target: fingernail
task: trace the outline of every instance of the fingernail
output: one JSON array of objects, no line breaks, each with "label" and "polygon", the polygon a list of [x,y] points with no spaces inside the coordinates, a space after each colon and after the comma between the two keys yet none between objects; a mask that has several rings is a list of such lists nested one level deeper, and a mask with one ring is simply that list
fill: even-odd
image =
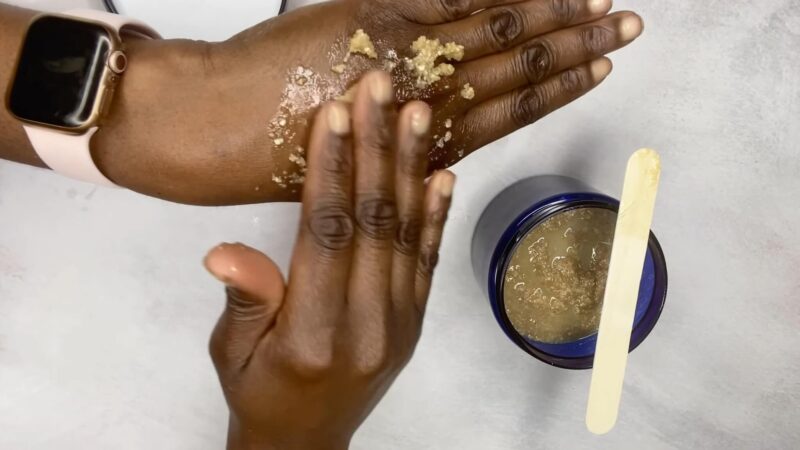
[{"label": "fingernail", "polygon": [[392,99],[392,91],[391,82],[389,76],[383,73],[374,73],[369,77],[368,86],[370,95],[375,102],[381,105],[388,104]]},{"label": "fingernail", "polygon": [[610,10],[612,1],[610,0],[589,0],[587,6],[589,12],[593,14],[597,14],[604,13]]},{"label": "fingernail", "polygon": [[619,28],[620,38],[624,41],[628,41],[633,39],[640,35],[643,29],[643,23],[640,17],[636,15],[629,15],[622,19],[620,23]]},{"label": "fingernail", "polygon": [[452,196],[455,180],[455,176],[451,171],[443,170],[445,171],[438,172],[434,181],[436,183],[433,187],[439,194],[440,196],[448,198]]},{"label": "fingernail", "polygon": [[411,113],[410,126],[412,131],[416,136],[421,137],[425,136],[428,132],[430,127],[431,114],[429,108],[425,107],[416,107],[414,111]]},{"label": "fingernail", "polygon": [[223,243],[210,250],[204,259],[203,263],[208,272],[218,280],[227,285],[231,285],[232,279],[238,271],[238,267],[234,264],[231,264],[230,259],[227,255],[237,244]]},{"label": "fingernail", "polygon": [[595,82],[602,81],[611,72],[612,68],[612,64],[609,58],[599,58],[594,60],[590,64],[590,70],[593,78]]},{"label": "fingernail", "polygon": [[346,107],[340,103],[334,102],[327,107],[327,120],[330,130],[337,135],[344,136],[350,132],[350,121],[349,114]]}]

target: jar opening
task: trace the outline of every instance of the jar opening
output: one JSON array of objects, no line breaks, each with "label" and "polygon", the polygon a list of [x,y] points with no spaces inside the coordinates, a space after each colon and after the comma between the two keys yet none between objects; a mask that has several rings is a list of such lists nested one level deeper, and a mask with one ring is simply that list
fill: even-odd
[{"label": "jar opening", "polygon": [[[558,196],[546,199],[533,206],[518,217],[507,229],[497,246],[492,260],[489,283],[491,302],[496,318],[505,332],[518,346],[539,359],[550,364],[566,368],[579,369],[591,367],[597,338],[596,332],[577,338],[560,342],[545,342],[521,333],[514,324],[515,317],[509,315],[506,305],[505,289],[509,287],[506,282],[506,276],[516,250],[540,225],[562,213],[590,208],[618,212],[618,200],[599,194],[591,193],[578,193]],[[665,300],[666,292],[666,266],[660,246],[652,232],[644,266],[631,341],[631,350],[640,344],[652,329],[659,316]]]}]

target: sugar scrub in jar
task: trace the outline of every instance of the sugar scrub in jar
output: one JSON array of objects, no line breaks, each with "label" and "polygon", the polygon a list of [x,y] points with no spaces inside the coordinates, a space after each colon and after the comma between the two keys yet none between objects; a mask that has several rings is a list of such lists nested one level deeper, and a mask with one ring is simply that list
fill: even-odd
[{"label": "sugar scrub in jar", "polygon": [[[576,369],[589,368],[592,364],[619,202],[572,178],[550,175],[525,179],[504,190],[487,207],[477,224],[472,247],[473,269],[490,301],[495,317],[506,335],[521,348],[538,359],[558,367]],[[632,333],[630,350],[637,347],[651,331],[659,317],[666,297],[667,275],[663,253],[655,236],[651,234],[643,270]]]}]

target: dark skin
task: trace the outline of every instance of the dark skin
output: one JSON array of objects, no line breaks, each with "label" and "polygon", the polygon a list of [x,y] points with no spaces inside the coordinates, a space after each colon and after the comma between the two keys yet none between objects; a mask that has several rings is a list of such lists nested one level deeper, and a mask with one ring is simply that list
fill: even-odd
[{"label": "dark skin", "polygon": [[[265,22],[220,44],[180,40],[127,40],[130,63],[110,112],[92,144],[99,169],[118,184],[145,194],[177,202],[210,205],[303,199],[303,209],[297,242],[287,282],[269,257],[241,245],[222,245],[211,251],[205,261],[208,270],[227,285],[227,305],[211,337],[210,351],[231,411],[228,442],[230,449],[346,449],[353,435],[411,357],[419,336],[455,178],[447,171],[436,172],[426,185],[425,178],[431,173],[575,100],[601,82],[612,68],[603,55],[631,42],[642,31],[639,18],[628,11],[607,16],[611,1],[571,0],[339,0],[305,8]],[[300,104],[287,122],[294,143],[307,145],[308,172],[303,188],[284,189],[271,180],[271,173],[296,170],[287,146],[277,145],[267,126],[279,110],[288,73],[301,64],[326,77],[341,93],[367,71],[382,64],[356,55],[341,78],[330,73],[331,65],[341,60],[348,36],[361,27],[374,37],[380,54],[394,48],[404,57],[411,42],[421,35],[464,44],[466,53],[452,77],[417,95],[400,76],[393,82],[403,109],[396,114],[390,76],[374,71],[359,84],[354,104],[327,103],[312,122],[319,103]],[[18,123],[4,109],[0,114],[0,158],[42,167]],[[0,55],[16,55],[34,11],[0,5]],[[0,86],[11,81],[14,57],[0,61]],[[454,136],[442,150],[432,147],[430,134],[442,135],[449,129]],[[457,94],[466,82],[475,88],[475,98],[465,99]]]},{"label": "dark skin", "polygon": [[372,410],[410,358],[418,340],[455,179],[452,173],[440,170],[425,184],[431,111],[423,102],[409,102],[397,115],[392,99],[390,78],[386,73],[372,72],[360,82],[351,117],[343,103],[327,103],[318,114],[310,137],[308,177],[304,188],[302,216],[287,283],[270,258],[241,244],[224,244],[213,249],[205,259],[206,268],[227,285],[227,305],[211,337],[210,350],[231,412],[228,449],[346,449],[354,432]]},{"label": "dark skin", "polygon": [[[183,203],[213,205],[300,200],[300,185],[282,187],[271,180],[274,174],[293,173],[299,168],[288,157],[295,147],[306,143],[311,117],[321,102],[344,92],[361,74],[384,63],[356,54],[340,77],[329,69],[343,58],[349,36],[360,27],[374,38],[379,56],[394,48],[401,56],[408,56],[410,43],[421,35],[465,45],[465,55],[452,77],[438,82],[422,93],[412,94],[401,76],[394,77],[400,103],[416,97],[429,103],[433,111],[433,134],[441,135],[451,129],[453,138],[443,149],[429,148],[430,170],[447,167],[479,148],[533,122],[585,94],[609,75],[611,63],[601,56],[628,44],[641,33],[642,21],[632,12],[608,14],[611,0],[407,0],[339,0],[302,8],[269,20],[221,43],[176,40],[128,40],[129,65],[109,114],[92,143],[94,157],[102,172],[116,183],[147,195]],[[281,98],[289,75],[300,65],[310,69],[334,89],[317,100],[297,103],[287,125],[292,136],[286,144],[277,146],[268,126],[280,111]],[[42,166],[26,139],[19,124],[4,110],[0,115],[0,158]],[[0,5],[0,55],[16,55],[32,11]],[[7,85],[12,77],[13,56],[0,62],[0,85]],[[458,94],[465,82],[473,85],[476,97],[467,101]],[[453,121],[450,129],[444,127],[446,119]]]}]

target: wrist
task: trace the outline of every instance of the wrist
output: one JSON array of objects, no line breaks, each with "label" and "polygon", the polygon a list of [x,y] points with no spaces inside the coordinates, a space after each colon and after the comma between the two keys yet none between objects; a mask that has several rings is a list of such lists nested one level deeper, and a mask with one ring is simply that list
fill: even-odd
[{"label": "wrist", "polygon": [[[92,152],[94,160],[101,172],[118,185],[150,195],[160,196],[169,174],[162,157],[170,139],[180,140],[179,128],[174,123],[164,123],[162,108],[175,109],[174,96],[183,94],[182,88],[192,79],[205,79],[207,70],[204,60],[210,53],[209,47],[213,44],[184,40],[165,40],[125,39],[125,45],[129,64],[117,87],[109,109],[101,121],[99,129],[92,142]],[[183,118],[176,114],[172,118],[176,120]]]},{"label": "wrist", "polygon": [[38,14],[34,11],[0,3],[0,54],[4,55],[0,63],[0,101],[4,102],[0,108],[0,158],[40,167],[46,167],[32,147],[19,121],[11,114],[3,100],[13,80],[17,60],[22,43],[30,22]]},{"label": "wrist", "polygon": [[241,425],[232,415],[229,422],[227,445],[227,450],[347,450],[349,447],[349,438],[338,442],[330,439],[319,441],[317,436],[313,436],[311,432],[304,435],[290,436],[287,438],[278,438],[274,436],[268,436],[265,432]]}]

